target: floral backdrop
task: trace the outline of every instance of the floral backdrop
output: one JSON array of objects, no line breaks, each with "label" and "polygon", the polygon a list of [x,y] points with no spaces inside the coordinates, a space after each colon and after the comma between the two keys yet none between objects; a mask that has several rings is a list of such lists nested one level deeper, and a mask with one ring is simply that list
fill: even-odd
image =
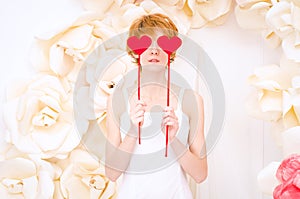
[{"label": "floral backdrop", "polygon": [[[280,62],[267,65],[254,67],[254,72],[248,79],[249,84],[254,87],[255,91],[246,103],[249,114],[256,118],[271,122],[274,127],[275,142],[282,148],[285,158],[282,163],[272,162],[258,174],[258,183],[263,193],[272,195],[276,198],[298,198],[300,190],[300,156],[300,138],[299,134],[300,108],[300,6],[299,0],[238,0],[234,1],[228,0],[143,0],[80,0],[86,11],[77,16],[69,23],[55,30],[47,30],[37,35],[28,58],[36,72],[34,76],[28,80],[17,84],[7,90],[5,108],[3,114],[6,129],[4,141],[1,145],[1,153],[0,172],[1,176],[0,195],[4,198],[98,198],[115,198],[118,189],[117,184],[108,180],[105,176],[104,167],[98,158],[100,154],[92,155],[93,149],[87,151],[83,143],[85,135],[93,133],[95,126],[100,126],[105,133],[106,99],[113,91],[113,87],[132,66],[130,60],[123,58],[113,64],[99,82],[96,77],[97,67],[88,67],[81,79],[83,86],[75,90],[75,83],[78,79],[79,72],[86,58],[104,41],[127,30],[132,21],[143,14],[160,12],[169,16],[176,24],[181,34],[187,34],[190,29],[221,25],[226,21],[228,15],[233,12],[241,28],[259,31],[271,48],[282,48],[282,58]],[[104,54],[113,54],[115,50],[125,50],[121,48],[112,50],[109,46],[102,46],[91,60],[94,64]],[[96,104],[92,107],[86,107],[74,113],[73,104],[86,103],[94,97]],[[74,114],[80,119],[80,125],[75,124]]]},{"label": "floral backdrop", "polygon": [[258,183],[262,191],[267,194],[272,195],[275,199],[300,198],[300,177],[299,173],[300,169],[299,163],[300,159],[300,148],[299,130],[300,120],[300,40],[300,2],[297,0],[290,0],[264,1],[258,0],[254,1],[238,0],[235,9],[236,18],[239,24],[242,28],[260,31],[262,36],[271,48],[282,48],[283,52],[280,63],[271,63],[265,66],[261,66],[254,69],[254,74],[248,78],[249,84],[256,88],[256,92],[252,96],[246,103],[249,114],[256,118],[271,122],[273,126],[273,132],[276,144],[282,148],[285,160],[281,163],[277,162],[272,162],[258,174]]}]

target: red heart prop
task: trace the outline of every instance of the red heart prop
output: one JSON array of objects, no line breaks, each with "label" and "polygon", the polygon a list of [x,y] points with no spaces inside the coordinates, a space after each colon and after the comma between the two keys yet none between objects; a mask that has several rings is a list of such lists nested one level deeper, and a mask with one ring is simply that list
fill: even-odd
[{"label": "red heart prop", "polygon": [[180,38],[176,36],[173,37],[169,39],[167,36],[160,36],[157,41],[158,45],[168,54],[169,54],[169,55],[175,51],[181,46],[182,42]]},{"label": "red heart prop", "polygon": [[144,51],[148,49],[152,42],[151,38],[149,36],[143,35],[139,40],[136,36],[132,36],[128,38],[127,43],[128,47],[136,53],[136,54],[141,55]]}]

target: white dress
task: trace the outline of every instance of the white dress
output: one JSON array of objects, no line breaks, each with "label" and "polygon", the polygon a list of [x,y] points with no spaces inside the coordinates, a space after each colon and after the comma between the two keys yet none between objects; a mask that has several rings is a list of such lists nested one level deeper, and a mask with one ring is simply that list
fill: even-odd
[{"label": "white dress", "polygon": [[[144,119],[144,123],[141,129],[141,144],[137,142],[132,156],[129,165],[123,175],[118,185],[118,192],[117,199],[192,199],[193,197],[187,181],[186,175],[179,163],[176,159],[171,146],[168,146],[168,157],[165,157],[165,135],[161,130],[162,112],[154,112],[145,112]],[[179,129],[176,136],[181,142],[187,146],[187,142],[189,129],[189,119],[187,115],[182,112],[182,100],[184,89],[181,89],[178,98],[178,106],[175,112],[179,122]],[[128,99],[127,112],[123,113],[120,119],[120,129],[122,140],[123,140],[129,127],[129,101]],[[126,93],[123,94],[127,97]]]}]

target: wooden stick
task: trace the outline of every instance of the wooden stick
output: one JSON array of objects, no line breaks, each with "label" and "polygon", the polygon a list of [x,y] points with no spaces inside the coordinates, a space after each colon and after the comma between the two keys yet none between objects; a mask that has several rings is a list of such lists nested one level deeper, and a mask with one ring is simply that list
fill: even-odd
[{"label": "wooden stick", "polygon": [[[167,90],[167,106],[169,106],[169,101],[170,101],[169,97],[170,93],[170,55],[168,52],[168,75]],[[168,153],[168,129],[169,126],[167,124],[166,129],[166,144],[165,157],[167,157]]]},{"label": "wooden stick", "polygon": [[[140,55],[138,55],[138,100],[140,100],[140,66],[141,68],[140,61]],[[139,122],[138,131],[138,136],[139,144],[141,144],[141,127],[140,129],[141,125],[141,122]]]}]

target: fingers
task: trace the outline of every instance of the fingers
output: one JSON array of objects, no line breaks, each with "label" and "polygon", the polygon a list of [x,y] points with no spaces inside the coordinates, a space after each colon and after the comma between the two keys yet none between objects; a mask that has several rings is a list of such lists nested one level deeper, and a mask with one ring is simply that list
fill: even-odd
[{"label": "fingers", "polygon": [[163,126],[168,125],[173,126],[171,125],[176,126],[178,125],[178,120],[177,119],[169,118],[165,118],[164,120],[163,118],[162,124]]},{"label": "fingers", "polygon": [[162,124],[163,126],[168,125],[176,125],[177,127],[178,123],[178,119],[177,116],[176,116],[173,108],[168,106],[164,109],[164,114],[162,120],[163,118]]},{"label": "fingers", "polygon": [[140,122],[142,126],[143,125],[144,119],[145,107],[147,106],[146,103],[142,100],[138,100],[138,102],[137,100],[131,109],[130,114],[130,116],[131,120],[134,125],[137,126],[138,126]]},{"label": "fingers", "polygon": [[173,108],[171,107],[167,107],[164,109],[164,113],[161,125],[162,132],[164,133],[166,132],[166,128],[168,125],[168,137],[170,141],[173,140],[174,136],[175,138],[178,131],[179,127],[178,119],[177,116],[176,116]]},{"label": "fingers", "polygon": [[168,106],[162,111],[164,112],[163,119],[168,118],[178,119],[177,118],[177,116],[176,116],[173,108]]}]

